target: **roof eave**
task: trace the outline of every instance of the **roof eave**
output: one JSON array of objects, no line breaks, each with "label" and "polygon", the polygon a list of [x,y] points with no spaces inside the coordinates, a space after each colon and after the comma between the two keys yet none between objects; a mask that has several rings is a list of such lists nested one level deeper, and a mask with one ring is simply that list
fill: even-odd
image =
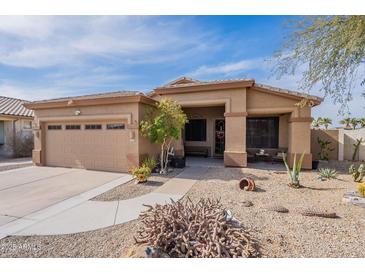
[{"label": "roof eave", "polygon": [[152,98],[148,97],[144,95],[141,95],[133,95],[114,97],[95,98],[91,99],[72,99],[72,98],[59,101],[39,102],[35,102],[24,104],[25,107],[33,110],[58,108],[71,107],[91,106],[100,105],[120,104],[123,103],[141,103],[145,104],[154,105],[157,101]]},{"label": "roof eave", "polygon": [[177,93],[186,93],[200,91],[210,91],[226,89],[230,89],[245,88],[252,87],[254,83],[254,80],[243,80],[241,81],[224,82],[212,83],[201,83],[189,85],[182,85],[170,86],[166,87],[164,86],[155,88],[152,94],[157,94],[159,95]]}]

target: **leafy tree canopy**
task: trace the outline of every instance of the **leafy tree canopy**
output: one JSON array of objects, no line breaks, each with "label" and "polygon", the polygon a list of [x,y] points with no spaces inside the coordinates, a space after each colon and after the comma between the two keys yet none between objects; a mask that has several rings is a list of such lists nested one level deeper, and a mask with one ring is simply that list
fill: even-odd
[{"label": "leafy tree canopy", "polygon": [[[312,16],[297,20],[289,21],[289,26],[292,30],[286,38],[282,48],[276,52],[274,56],[277,63],[273,71],[279,78],[286,74],[294,74],[304,68],[300,89],[308,90],[318,84],[325,96],[329,95],[335,103],[342,106],[340,113],[346,113],[348,103],[352,98],[352,92],[360,69],[360,65],[365,59],[365,16]],[[365,84],[365,76],[361,75],[361,84]]]}]

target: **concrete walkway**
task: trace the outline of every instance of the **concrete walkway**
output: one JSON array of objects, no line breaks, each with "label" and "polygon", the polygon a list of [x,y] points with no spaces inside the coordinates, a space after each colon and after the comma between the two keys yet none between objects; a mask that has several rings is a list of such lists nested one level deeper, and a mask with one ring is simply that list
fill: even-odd
[{"label": "concrete walkway", "polygon": [[85,193],[87,200],[80,201],[76,198],[69,199],[46,209],[27,216],[20,222],[15,221],[4,226],[0,227],[0,239],[8,235],[50,235],[76,233],[98,229],[127,222],[138,218],[141,211],[146,210],[143,204],[149,205],[170,203],[172,199],[176,201],[182,198],[208,168],[206,167],[188,167],[177,176],[171,179],[151,193],[131,199],[125,200],[105,202],[99,201],[90,201],[90,199],[96,196],[95,193]]}]

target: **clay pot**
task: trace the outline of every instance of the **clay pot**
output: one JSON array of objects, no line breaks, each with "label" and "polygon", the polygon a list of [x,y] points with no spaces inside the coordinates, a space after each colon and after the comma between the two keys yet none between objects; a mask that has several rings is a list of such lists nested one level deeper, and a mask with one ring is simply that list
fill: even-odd
[{"label": "clay pot", "polygon": [[248,191],[255,191],[256,188],[254,180],[250,178],[243,178],[239,181],[239,185],[240,189],[242,189]]}]

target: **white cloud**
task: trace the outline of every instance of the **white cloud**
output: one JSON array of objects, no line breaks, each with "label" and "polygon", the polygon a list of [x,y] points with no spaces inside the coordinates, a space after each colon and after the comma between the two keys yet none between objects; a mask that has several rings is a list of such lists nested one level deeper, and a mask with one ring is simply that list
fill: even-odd
[{"label": "white cloud", "polygon": [[190,74],[195,77],[203,76],[207,76],[222,74],[226,76],[239,72],[256,69],[265,67],[264,66],[264,61],[266,61],[262,58],[257,58],[253,59],[246,59],[235,62],[220,64],[213,66],[202,66],[197,69]]},{"label": "white cloud", "polygon": [[[34,16],[25,17],[0,16],[0,63],[13,66],[39,68],[60,65],[72,66],[81,64],[91,58],[107,58],[130,62],[128,63],[155,61],[161,59],[176,58],[176,56],[183,56],[175,53],[185,52],[191,54],[193,48],[195,53],[204,50],[204,45],[209,44],[210,33],[201,31],[189,20],[177,20],[165,22],[163,18],[149,17],[125,16]],[[188,38],[185,32],[189,29]],[[150,59],[150,55],[155,57]]]},{"label": "white cloud", "polygon": [[33,87],[31,88],[14,84],[0,84],[0,95],[9,97],[18,98],[31,101],[35,100],[39,100],[60,97],[67,96],[70,94],[69,91],[59,89],[45,88],[41,88]]}]

